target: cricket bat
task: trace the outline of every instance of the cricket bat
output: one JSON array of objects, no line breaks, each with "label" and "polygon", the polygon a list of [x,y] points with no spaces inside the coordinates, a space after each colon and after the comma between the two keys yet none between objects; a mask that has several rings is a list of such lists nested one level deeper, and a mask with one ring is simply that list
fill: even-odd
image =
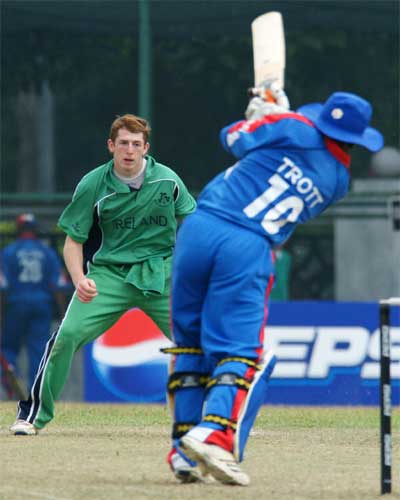
[{"label": "cricket bat", "polygon": [[20,400],[24,400],[27,399],[27,393],[25,388],[21,380],[17,376],[12,366],[8,362],[4,355],[0,351],[0,364],[2,375],[2,382],[7,393],[9,399],[13,399],[15,397]]},{"label": "cricket bat", "polygon": [[281,13],[277,12],[268,12],[254,19],[251,25],[253,52],[254,74],[254,88],[248,91],[253,95],[260,95],[256,90],[261,88],[263,83],[267,81],[269,82],[276,81],[283,90],[284,86],[285,58],[285,41],[283,21]]}]

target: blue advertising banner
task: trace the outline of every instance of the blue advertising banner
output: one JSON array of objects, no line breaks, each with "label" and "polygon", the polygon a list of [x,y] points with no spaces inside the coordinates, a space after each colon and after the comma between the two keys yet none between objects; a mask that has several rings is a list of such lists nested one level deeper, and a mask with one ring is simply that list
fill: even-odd
[{"label": "blue advertising banner", "polygon": [[[265,332],[265,347],[274,351],[277,357],[277,363],[270,382],[265,402],[269,404],[306,405],[379,405],[379,314],[378,305],[373,303],[303,302],[273,302]],[[133,309],[124,315],[118,323],[93,343],[85,347],[85,400],[93,402],[136,402],[165,403],[165,390],[168,374],[169,356],[162,354],[159,349],[171,345],[150,319],[137,309]],[[394,405],[400,405],[400,307],[392,307],[391,350],[392,401]]]},{"label": "blue advertising banner", "polygon": [[[308,405],[379,405],[380,350],[379,343],[379,306],[374,303],[295,302],[273,304],[266,332],[266,345],[274,350],[278,359],[269,388],[267,399],[268,403]],[[400,308],[392,308],[391,350],[392,404],[399,404],[400,386]]]}]

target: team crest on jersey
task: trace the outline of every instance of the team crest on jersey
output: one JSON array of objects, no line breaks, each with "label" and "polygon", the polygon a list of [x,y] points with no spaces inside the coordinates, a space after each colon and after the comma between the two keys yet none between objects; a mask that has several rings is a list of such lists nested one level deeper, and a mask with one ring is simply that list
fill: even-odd
[{"label": "team crest on jersey", "polygon": [[158,206],[162,207],[167,206],[171,203],[172,199],[172,198],[168,193],[164,192],[160,192],[156,198],[155,197],[154,201]]}]

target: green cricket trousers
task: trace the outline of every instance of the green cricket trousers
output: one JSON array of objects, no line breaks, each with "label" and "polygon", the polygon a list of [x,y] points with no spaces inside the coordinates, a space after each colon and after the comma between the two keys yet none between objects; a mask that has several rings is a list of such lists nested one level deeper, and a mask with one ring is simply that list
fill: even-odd
[{"label": "green cricket trousers", "polygon": [[170,338],[169,304],[170,288],[171,264],[172,256],[163,260],[164,264],[165,282],[164,290],[158,294],[140,289],[126,281],[130,266],[99,266],[91,265],[90,270],[87,276],[95,281],[98,294],[90,303],[81,302],[74,293],[60,326],[49,339],[35,378],[28,400],[19,402],[17,418],[25,420],[33,424],[36,428],[41,429],[54,417],[54,404],[60,395],[69,374],[73,357],[77,350],[100,336],[107,330],[127,311],[135,307],[139,308],[151,318],[166,336]]}]

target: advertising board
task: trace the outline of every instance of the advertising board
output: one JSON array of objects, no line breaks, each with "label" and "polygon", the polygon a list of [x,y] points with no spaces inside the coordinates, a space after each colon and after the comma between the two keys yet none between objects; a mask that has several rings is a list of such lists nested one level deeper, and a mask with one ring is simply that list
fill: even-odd
[{"label": "advertising board", "polygon": [[[272,302],[265,332],[265,347],[274,351],[277,357],[277,363],[271,379],[265,402],[269,404],[296,405],[379,405],[380,350],[379,345],[378,305],[373,303],[327,302],[293,302]],[[163,335],[152,321],[139,310],[133,309],[127,313],[106,333],[85,348],[85,401],[160,403],[166,402],[165,390],[168,374],[169,356],[160,352],[160,348],[172,345]],[[392,308],[391,353],[392,401],[394,405],[400,405],[400,308]]]}]

